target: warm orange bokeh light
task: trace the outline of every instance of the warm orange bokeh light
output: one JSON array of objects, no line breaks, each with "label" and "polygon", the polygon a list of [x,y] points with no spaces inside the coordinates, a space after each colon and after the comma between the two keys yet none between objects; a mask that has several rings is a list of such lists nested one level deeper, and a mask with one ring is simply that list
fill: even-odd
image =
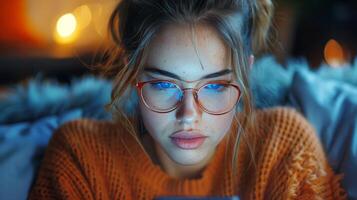
[{"label": "warm orange bokeh light", "polygon": [[77,20],[75,16],[71,13],[67,13],[67,14],[62,15],[58,20],[56,24],[55,39],[58,43],[62,43],[63,44],[73,42],[76,36],[77,24]]},{"label": "warm orange bokeh light", "polygon": [[91,23],[92,19],[92,14],[90,9],[88,5],[84,5],[77,7],[73,12],[73,13],[76,18],[78,23],[78,29],[81,30],[85,29]]},{"label": "warm orange bokeh light", "polygon": [[341,45],[335,40],[334,39],[330,39],[327,43],[324,50],[324,55],[326,63],[333,67],[338,67],[344,64],[345,63],[345,59],[343,49]]},{"label": "warm orange bokeh light", "polygon": [[[111,12],[118,2],[114,0],[88,1],[66,1],[38,0],[15,0],[7,1],[3,0],[0,9],[0,52],[11,52],[7,50],[14,50],[14,54],[18,54],[18,49],[24,49],[26,53],[36,53],[44,50],[46,52],[51,49],[67,49],[66,51],[77,49],[82,49],[79,51],[91,51],[89,47],[98,46],[107,41],[106,33],[107,29],[107,25]],[[37,51],[32,51],[33,48]]]}]

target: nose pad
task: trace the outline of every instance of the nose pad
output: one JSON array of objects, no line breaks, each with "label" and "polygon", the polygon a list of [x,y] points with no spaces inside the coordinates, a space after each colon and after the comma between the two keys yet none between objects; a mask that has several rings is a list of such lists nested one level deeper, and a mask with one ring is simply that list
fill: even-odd
[{"label": "nose pad", "polygon": [[197,98],[196,93],[193,92],[189,90],[185,90],[182,97],[181,101],[181,105],[177,108],[177,111],[176,116],[179,121],[185,123],[192,123],[198,120],[198,119],[202,112],[199,105],[198,104],[195,99]]}]

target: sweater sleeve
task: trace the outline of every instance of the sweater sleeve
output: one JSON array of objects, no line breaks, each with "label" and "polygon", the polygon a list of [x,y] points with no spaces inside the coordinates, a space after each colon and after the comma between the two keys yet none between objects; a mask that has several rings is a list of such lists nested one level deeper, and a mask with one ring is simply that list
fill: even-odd
[{"label": "sweater sleeve", "polygon": [[247,179],[250,190],[248,190],[242,195],[250,197],[247,199],[299,199],[321,199],[325,200],[340,199],[346,199],[346,195],[340,185],[341,176],[336,176],[329,165],[325,153],[313,127],[309,124],[303,116],[293,109],[287,108],[272,108],[258,112],[255,130],[252,135],[258,135],[250,141],[256,141],[254,159],[256,164],[251,167],[249,172],[251,179]]},{"label": "sweater sleeve", "polygon": [[[279,138],[279,143],[283,145],[285,150],[281,151],[283,155],[280,161],[275,168],[272,169],[272,174],[276,175],[273,182],[280,184],[273,184],[269,193],[271,194],[280,189],[283,188],[286,199],[322,199],[326,200],[333,199],[346,199],[346,195],[340,184],[341,176],[335,175],[328,162],[325,153],[319,140],[312,126],[307,122],[305,118],[295,111],[289,109],[285,109],[278,114],[280,119],[277,123],[280,131],[283,136]],[[284,179],[287,180],[284,184],[281,184]]]},{"label": "sweater sleeve", "polygon": [[292,158],[290,162],[291,170],[290,168],[289,175],[290,175],[298,180],[299,185],[296,185],[296,199],[322,199],[327,200],[332,199],[347,199],[346,193],[341,187],[340,182],[343,175],[336,175],[333,171],[328,162],[325,153],[319,140],[313,128],[303,119],[300,122],[304,128],[301,135],[301,142],[300,140],[291,152]]},{"label": "sweater sleeve", "polygon": [[79,165],[80,161],[77,150],[73,145],[71,145],[68,139],[71,134],[75,134],[71,129],[71,128],[68,124],[59,128],[54,134],[46,150],[44,159],[41,164],[39,172],[36,180],[29,195],[29,200],[52,199],[88,199],[86,200],[95,199],[91,191],[89,183],[85,176],[84,171]]}]

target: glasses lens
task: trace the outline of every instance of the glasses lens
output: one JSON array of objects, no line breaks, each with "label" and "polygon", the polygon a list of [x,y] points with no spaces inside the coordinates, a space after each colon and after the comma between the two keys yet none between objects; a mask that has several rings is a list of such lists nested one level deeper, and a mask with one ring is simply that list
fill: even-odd
[{"label": "glasses lens", "polygon": [[198,98],[202,106],[208,111],[215,113],[222,113],[231,110],[235,105],[239,97],[240,93],[239,89],[232,85],[225,83],[210,83],[205,85],[199,90],[198,94]]},{"label": "glasses lens", "polygon": [[177,85],[173,83],[165,81],[159,81],[155,82],[150,82],[144,85],[142,89],[142,93],[144,100],[148,106],[152,109],[159,111],[163,111],[168,110],[174,107],[179,102],[182,95],[181,91]]}]

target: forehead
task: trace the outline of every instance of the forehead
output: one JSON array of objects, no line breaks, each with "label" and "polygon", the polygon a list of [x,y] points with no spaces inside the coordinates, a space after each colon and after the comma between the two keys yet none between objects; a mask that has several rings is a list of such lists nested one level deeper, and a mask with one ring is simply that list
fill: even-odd
[{"label": "forehead", "polygon": [[148,47],[148,56],[146,60],[146,66],[154,67],[156,68],[174,73],[188,81],[196,80],[205,75],[230,68],[230,58],[229,49],[214,29],[207,25],[202,24],[195,27],[192,31],[188,25],[176,24],[170,24],[161,28],[160,30]]}]

